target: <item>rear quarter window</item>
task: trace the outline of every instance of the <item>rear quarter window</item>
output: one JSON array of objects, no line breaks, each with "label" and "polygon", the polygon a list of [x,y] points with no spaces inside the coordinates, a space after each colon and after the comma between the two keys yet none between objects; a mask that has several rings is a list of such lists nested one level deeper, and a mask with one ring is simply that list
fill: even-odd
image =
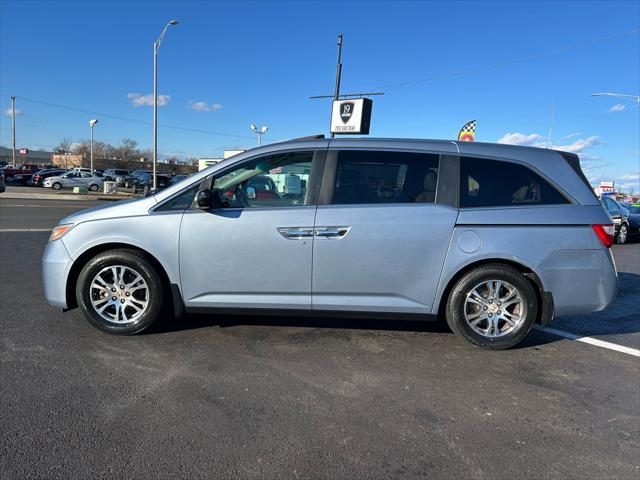
[{"label": "rear quarter window", "polygon": [[569,200],[548,182],[539,175],[525,166],[503,161],[469,157],[461,157],[460,162],[460,208],[531,205],[569,204]]}]

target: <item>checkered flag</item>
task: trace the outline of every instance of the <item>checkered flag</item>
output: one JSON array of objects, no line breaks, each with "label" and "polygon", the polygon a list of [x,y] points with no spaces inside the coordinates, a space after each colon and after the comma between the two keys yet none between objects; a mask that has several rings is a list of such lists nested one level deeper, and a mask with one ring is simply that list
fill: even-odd
[{"label": "checkered flag", "polygon": [[468,141],[473,142],[475,137],[476,124],[476,120],[473,120],[466,123],[462,128],[459,133],[458,138],[459,141]]}]

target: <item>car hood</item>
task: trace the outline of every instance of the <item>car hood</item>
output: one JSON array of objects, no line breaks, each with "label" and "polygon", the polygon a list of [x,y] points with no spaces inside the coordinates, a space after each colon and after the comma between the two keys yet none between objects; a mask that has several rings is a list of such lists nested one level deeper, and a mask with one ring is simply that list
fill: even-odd
[{"label": "car hood", "polygon": [[148,197],[136,198],[126,200],[122,200],[79,211],[60,220],[58,224],[76,224],[84,222],[110,218],[120,218],[147,215],[150,209],[157,204],[156,200],[153,195]]}]

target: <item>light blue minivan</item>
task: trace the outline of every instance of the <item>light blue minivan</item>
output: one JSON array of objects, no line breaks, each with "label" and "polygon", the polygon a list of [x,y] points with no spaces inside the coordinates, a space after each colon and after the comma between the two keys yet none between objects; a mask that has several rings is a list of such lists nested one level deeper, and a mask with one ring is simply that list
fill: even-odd
[{"label": "light blue minivan", "polygon": [[615,297],[618,278],[610,250],[614,226],[581,171],[577,155],[552,150],[504,145],[448,141],[309,137],[250,150],[214,165],[162,191],[145,197],[83,211],[63,219],[53,231],[43,257],[45,295],[50,304],[67,309],[78,306],[93,325],[112,334],[134,334],[147,328],[163,315],[179,316],[183,312],[263,313],[434,319],[445,318],[453,331],[478,346],[497,349],[512,347],[524,338],[535,322],[547,323],[555,316],[602,311]]}]

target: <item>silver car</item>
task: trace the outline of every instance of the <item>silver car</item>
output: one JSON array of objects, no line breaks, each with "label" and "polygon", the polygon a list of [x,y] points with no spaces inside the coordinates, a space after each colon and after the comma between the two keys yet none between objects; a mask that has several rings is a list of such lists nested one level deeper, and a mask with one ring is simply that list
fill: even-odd
[{"label": "silver car", "polygon": [[602,311],[616,296],[617,276],[610,250],[614,232],[612,223],[583,174],[576,155],[552,150],[493,144],[445,141],[364,139],[303,139],[261,147],[223,161],[151,196],[79,212],[64,219],[53,231],[43,257],[44,291],[50,304],[66,309],[79,307],[89,322],[108,333],[134,334],[147,328],[163,315],[179,316],[183,312],[290,313],[324,315],[432,319],[445,318],[453,331],[475,345],[495,349],[509,348],[522,340],[536,322],[546,324],[556,316]]},{"label": "silver car", "polygon": [[43,187],[51,188],[58,190],[65,188],[84,187],[91,191],[98,191],[104,185],[104,179],[98,175],[78,170],[72,170],[62,175],[53,177],[46,178],[43,182]]}]

